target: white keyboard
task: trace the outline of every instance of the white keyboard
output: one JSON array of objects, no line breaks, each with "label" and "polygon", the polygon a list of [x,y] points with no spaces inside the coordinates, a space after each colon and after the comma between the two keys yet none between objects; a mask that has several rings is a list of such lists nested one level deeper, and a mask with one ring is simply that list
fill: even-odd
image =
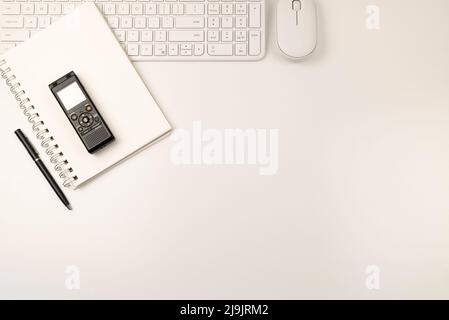
[{"label": "white keyboard", "polygon": [[[215,60],[224,61],[228,60],[237,61],[259,60],[265,55],[265,0],[122,0],[95,0],[96,5],[103,13],[111,28],[132,61],[196,60],[205,61]],[[22,42],[60,17],[70,12],[84,1],[42,0],[3,0],[0,9],[0,54]]]}]

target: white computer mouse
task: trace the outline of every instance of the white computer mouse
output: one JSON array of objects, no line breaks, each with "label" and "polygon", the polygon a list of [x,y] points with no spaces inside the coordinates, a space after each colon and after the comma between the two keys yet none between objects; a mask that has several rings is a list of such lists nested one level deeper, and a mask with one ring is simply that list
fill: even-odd
[{"label": "white computer mouse", "polygon": [[279,48],[284,55],[291,59],[299,60],[309,56],[315,50],[317,43],[317,14],[316,5],[314,0],[278,0],[276,11],[276,18],[277,40]]}]

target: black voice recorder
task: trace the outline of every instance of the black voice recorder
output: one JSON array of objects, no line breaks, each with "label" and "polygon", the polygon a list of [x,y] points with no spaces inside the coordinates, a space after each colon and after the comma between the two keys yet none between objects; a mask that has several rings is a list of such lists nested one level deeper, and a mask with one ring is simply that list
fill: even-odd
[{"label": "black voice recorder", "polygon": [[114,137],[107,125],[75,73],[72,71],[50,84],[49,87],[58,102],[89,153],[93,153],[114,140]]}]

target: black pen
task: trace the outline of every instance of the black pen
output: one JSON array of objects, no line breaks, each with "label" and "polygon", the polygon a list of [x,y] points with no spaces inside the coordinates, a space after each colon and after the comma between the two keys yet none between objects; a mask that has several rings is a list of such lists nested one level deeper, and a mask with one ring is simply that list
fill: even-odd
[{"label": "black pen", "polygon": [[38,153],[33,146],[24,133],[20,129],[16,129],[15,133],[18,138],[24,146],[40,170],[59,198],[68,209],[72,210],[71,206],[69,202],[55,180],[45,166],[43,162],[40,158]]}]

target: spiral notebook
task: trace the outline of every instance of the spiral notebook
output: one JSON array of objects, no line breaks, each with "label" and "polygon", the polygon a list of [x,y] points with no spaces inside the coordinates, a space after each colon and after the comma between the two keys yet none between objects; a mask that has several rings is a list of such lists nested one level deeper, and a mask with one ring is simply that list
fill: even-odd
[{"label": "spiral notebook", "polygon": [[[24,123],[28,122],[36,138],[35,145],[40,144],[47,155],[41,157],[53,167],[63,186],[76,188],[116,164],[156,141],[170,131],[171,127],[160,109],[136,71],[96,6],[91,3],[86,3],[67,16],[57,21],[25,42],[0,56],[0,74],[18,103],[17,109],[24,113]],[[115,141],[96,153],[89,154],[48,87],[49,84],[72,70],[76,73],[87,90],[115,137]],[[18,127],[24,127],[22,122]]]}]

